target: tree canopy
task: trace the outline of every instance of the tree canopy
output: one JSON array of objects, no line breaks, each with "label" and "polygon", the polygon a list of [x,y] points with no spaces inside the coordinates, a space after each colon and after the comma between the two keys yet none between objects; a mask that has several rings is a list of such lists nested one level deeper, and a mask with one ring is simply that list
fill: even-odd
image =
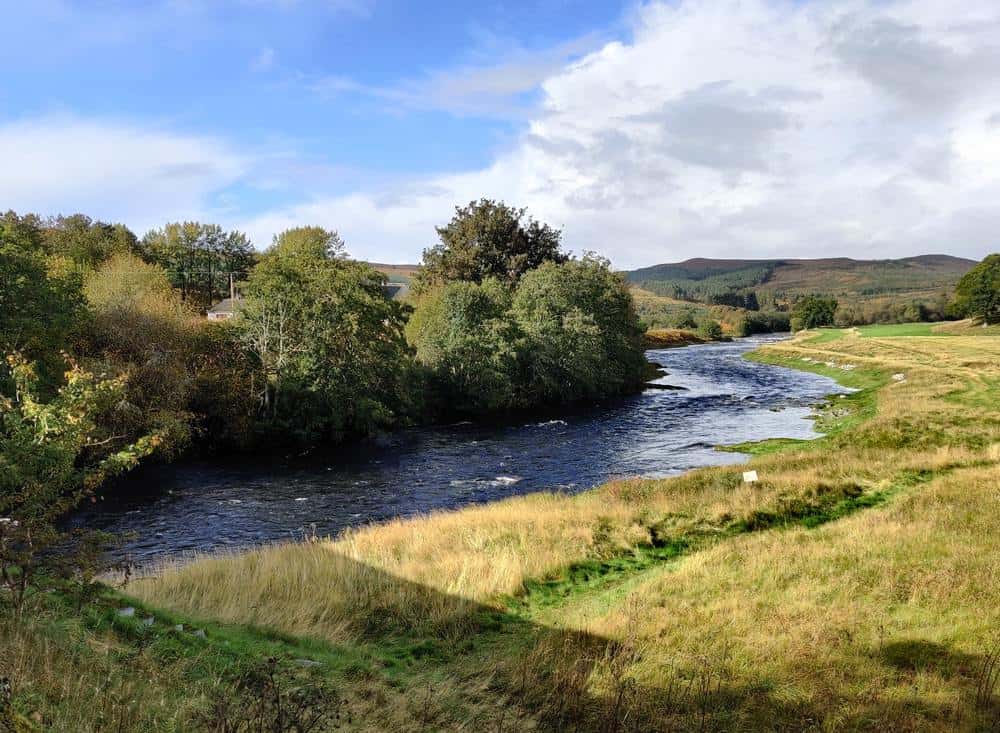
[{"label": "tree canopy", "polygon": [[512,207],[504,203],[484,198],[456,208],[455,214],[449,223],[436,229],[440,243],[424,251],[423,264],[415,286],[420,291],[436,284],[453,281],[482,282],[490,277],[506,283],[515,283],[527,272],[546,262],[565,262],[568,258],[560,249],[561,231],[528,217],[525,209]]},{"label": "tree canopy", "polygon": [[252,245],[244,234],[236,231],[226,232],[219,225],[194,222],[168,223],[161,229],[148,232],[139,244],[139,251],[145,260],[160,266],[167,272],[173,286],[180,289],[183,299],[191,299],[203,307],[208,307],[220,297],[229,294],[230,276],[241,280],[253,265],[255,257]]},{"label": "tree canopy", "polygon": [[520,409],[541,405],[565,403],[625,393],[640,386],[646,374],[639,324],[626,283],[605,261],[590,257],[560,263],[548,262],[526,273],[515,287],[489,277],[481,283],[453,281],[422,295],[406,332],[416,347],[418,360],[428,369],[433,403],[444,411],[467,412]]},{"label": "tree canopy", "polygon": [[959,308],[964,315],[982,320],[988,324],[1000,322],[1000,253],[995,253],[988,256],[962,277],[956,288],[956,301]]},{"label": "tree canopy", "polygon": [[252,272],[244,288],[244,300],[235,327],[243,344],[254,356],[261,374],[260,404],[263,416],[273,425],[290,425],[305,436],[339,436],[354,432],[364,433],[392,423],[405,403],[402,383],[410,356],[403,334],[404,316],[402,305],[385,297],[383,276],[367,264],[340,258],[339,236],[312,227],[282,233]]},{"label": "tree canopy", "polygon": [[827,299],[815,296],[807,296],[797,301],[792,311],[791,328],[795,331],[833,325],[838,303],[836,299]]}]

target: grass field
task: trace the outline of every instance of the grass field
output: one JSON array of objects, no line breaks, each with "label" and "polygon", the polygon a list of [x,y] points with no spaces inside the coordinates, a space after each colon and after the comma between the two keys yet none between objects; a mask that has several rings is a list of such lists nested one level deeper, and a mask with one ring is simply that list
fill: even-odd
[{"label": "grass field", "polygon": [[824,328],[816,330],[809,338],[809,344],[822,344],[837,340],[846,336],[855,335],[867,338],[934,337],[961,335],[1000,335],[1000,327],[994,326],[983,328],[979,326],[972,326],[969,321],[957,321],[938,323],[921,322],[896,324],[878,324],[849,328]]},{"label": "grass field", "polygon": [[[56,730],[204,730],[227,698],[248,709],[253,701],[231,672],[274,656],[287,689],[319,686],[338,704],[341,730],[592,730],[596,731],[781,730],[996,730],[1000,720],[996,665],[1000,633],[1000,337],[954,326],[952,336],[843,332],[833,340],[808,333],[756,353],[755,359],[831,375],[859,391],[825,403],[817,416],[827,437],[805,443],[771,442],[757,446],[751,462],[761,481],[744,485],[741,466],[707,468],[666,480],[621,479],[575,497],[545,493],[348,532],[335,540],[280,546],[171,566],[128,587],[129,601],[112,595],[77,615],[59,593],[39,597],[31,626],[0,621],[1,672],[14,680],[14,707],[23,720],[36,713]],[[205,639],[172,630],[176,622],[206,630]],[[138,609],[134,618],[120,618],[113,609],[128,602]],[[141,626],[148,607],[156,623]]]}]

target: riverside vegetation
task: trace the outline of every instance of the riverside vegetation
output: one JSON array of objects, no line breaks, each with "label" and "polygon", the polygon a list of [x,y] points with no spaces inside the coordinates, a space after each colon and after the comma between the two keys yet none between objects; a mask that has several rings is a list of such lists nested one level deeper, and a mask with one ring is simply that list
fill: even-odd
[{"label": "riverside vegetation", "polygon": [[339,538],[287,544],[165,567],[81,607],[68,591],[33,595],[21,622],[5,617],[0,626],[3,671],[12,681],[8,717],[29,731],[33,718],[56,730],[306,730],[487,730],[996,730],[1000,717],[997,663],[1000,621],[1000,517],[997,500],[1000,472],[1000,340],[992,328],[956,324],[915,336],[863,330],[803,331],[795,340],[765,347],[753,358],[830,375],[859,391],[826,403],[817,417],[826,436],[811,442],[772,441],[744,446],[761,481],[743,484],[740,466],[708,468],[663,480],[622,479],[576,496],[544,493],[347,532]]}]

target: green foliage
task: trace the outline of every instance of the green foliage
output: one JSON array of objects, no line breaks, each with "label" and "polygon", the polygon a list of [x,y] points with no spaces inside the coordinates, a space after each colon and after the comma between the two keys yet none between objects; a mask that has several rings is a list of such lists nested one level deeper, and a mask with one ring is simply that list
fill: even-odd
[{"label": "green foliage", "polygon": [[422,295],[406,333],[416,347],[418,361],[428,369],[434,404],[447,411],[470,412],[527,408],[543,404],[563,403],[624,393],[636,388],[644,379],[645,367],[639,323],[624,278],[612,272],[607,262],[590,257],[558,264],[551,261],[527,273],[514,289],[492,278],[480,283],[452,282]]},{"label": "green foliage", "polygon": [[705,318],[698,324],[697,331],[698,335],[709,340],[718,340],[722,338],[723,334],[721,326],[718,322],[710,318]]},{"label": "green foliage", "polygon": [[463,207],[456,207],[455,215],[447,225],[437,228],[440,243],[424,251],[423,266],[417,277],[416,286],[418,291],[452,281],[481,282],[486,279],[493,278],[505,283],[514,283],[528,271],[546,262],[564,262],[568,258],[560,250],[561,232],[526,216],[526,210],[511,207],[502,202],[482,198]]},{"label": "green foliage", "polygon": [[229,294],[231,276],[239,279],[254,263],[253,247],[247,237],[239,232],[225,232],[217,225],[194,222],[168,223],[161,229],[148,232],[139,244],[139,252],[146,261],[160,266],[168,273],[172,285],[181,290],[183,300],[190,299],[202,307],[207,307],[220,298]]},{"label": "green foliage", "polygon": [[790,324],[793,331],[833,325],[837,304],[836,299],[829,299],[813,296],[807,296],[797,301],[793,310]]},{"label": "green foliage", "polygon": [[345,245],[338,232],[314,226],[305,226],[286,230],[275,236],[269,252],[272,256],[291,257],[301,257],[309,259],[334,259],[345,255]]},{"label": "green foliage", "polygon": [[[39,396],[39,381],[34,367],[16,354],[8,357],[6,363],[14,387],[9,395],[0,395],[0,580],[9,592],[8,597],[18,615],[36,574],[48,571],[74,575],[82,571],[80,556],[46,552],[55,545],[66,543],[70,536],[56,526],[59,519],[93,492],[106,478],[134,467],[140,458],[154,450],[160,438],[153,433],[128,442],[102,428],[98,419],[124,396],[123,379],[101,379],[71,363],[63,384],[52,399],[44,403]],[[96,546],[91,538],[82,542],[87,549]]]},{"label": "green foliage", "polygon": [[638,387],[644,380],[646,362],[643,355],[642,334],[629,290],[623,277],[612,271],[608,261],[588,255],[581,260],[572,260],[562,264],[547,263],[526,274],[517,288],[512,307],[513,318],[530,342],[529,374],[531,402],[568,402],[625,393]]},{"label": "green foliage", "polygon": [[102,369],[129,376],[122,399],[107,417],[109,428],[117,434],[133,437],[152,432],[162,435],[161,452],[176,452],[189,443],[193,416],[187,409],[194,387],[193,373],[196,360],[194,337],[197,327],[193,312],[172,287],[166,274],[159,266],[146,263],[132,255],[119,253],[87,277],[83,288],[91,314],[84,329],[85,351]]},{"label": "green foliage", "polygon": [[956,299],[958,307],[964,315],[981,320],[987,324],[1000,323],[1000,252],[988,256],[980,263],[962,277],[956,288]]},{"label": "green foliage", "polygon": [[59,354],[66,346],[79,317],[82,302],[79,278],[76,274],[50,271],[44,248],[40,219],[31,215],[20,217],[9,211],[0,220],[0,349],[7,353],[18,351],[39,362],[40,372],[51,381],[58,372]]},{"label": "green foliage", "polygon": [[738,316],[733,325],[733,332],[735,336],[743,337],[763,333],[771,333],[791,331],[789,314],[781,312],[747,312]]},{"label": "green foliage", "polygon": [[339,248],[313,246],[316,240],[297,231],[280,235],[252,272],[245,287],[245,296],[236,325],[239,339],[251,354],[260,374],[259,413],[275,430],[287,427],[303,439],[369,432],[398,420],[408,401],[404,391],[410,357],[403,333],[404,307],[384,297],[384,277],[366,264],[339,258]]},{"label": "green foliage", "polygon": [[508,315],[512,298],[510,289],[492,278],[481,283],[453,282],[423,294],[406,328],[407,339],[415,346],[417,359],[428,370],[432,396],[431,401],[436,410],[463,412],[505,410],[517,406],[521,400],[510,387],[520,379],[522,335]]},{"label": "green foliage", "polygon": [[725,271],[712,267],[701,268],[689,266],[662,265],[635,271],[628,275],[630,281],[637,283],[642,288],[663,296],[684,300],[756,310],[759,306],[757,294],[750,289],[767,281],[774,269],[774,263],[767,262]]},{"label": "green foliage", "polygon": [[136,236],[124,225],[95,221],[82,214],[75,214],[70,216],[60,216],[48,221],[42,233],[45,248],[48,254],[67,259],[75,265],[85,270],[96,267],[113,255],[134,252],[138,244]]}]

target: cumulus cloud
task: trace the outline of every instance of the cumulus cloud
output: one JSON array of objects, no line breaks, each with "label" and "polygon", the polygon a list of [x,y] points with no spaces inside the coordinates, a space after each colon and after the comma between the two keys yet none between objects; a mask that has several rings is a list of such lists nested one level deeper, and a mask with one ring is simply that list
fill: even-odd
[{"label": "cumulus cloud", "polygon": [[1000,87],[993,82],[1000,67],[1000,5],[984,0],[946,6],[934,0],[851,0],[803,4],[772,0],[683,0],[678,3],[650,3],[636,11],[630,40],[612,43],[549,74],[541,84],[542,97],[522,138],[484,170],[433,177],[414,184],[416,194],[397,197],[382,191],[323,198],[260,217],[247,225],[255,230],[309,220],[339,227],[356,254],[390,260],[413,260],[433,238],[432,225],[448,218],[453,205],[482,195],[502,197],[565,229],[565,241],[577,250],[597,248],[622,267],[695,256],[823,256],[888,257],[934,251],[979,257],[997,246],[994,227],[1000,216],[1000,138],[997,134]]},{"label": "cumulus cloud", "polygon": [[209,138],[151,130],[120,122],[88,120],[59,116],[17,121],[0,125],[0,156],[6,173],[0,176],[0,201],[5,208],[46,214],[82,212],[100,218],[127,223],[139,231],[162,224],[164,217],[193,218],[206,215],[212,195],[242,177],[249,162],[222,142]]}]

